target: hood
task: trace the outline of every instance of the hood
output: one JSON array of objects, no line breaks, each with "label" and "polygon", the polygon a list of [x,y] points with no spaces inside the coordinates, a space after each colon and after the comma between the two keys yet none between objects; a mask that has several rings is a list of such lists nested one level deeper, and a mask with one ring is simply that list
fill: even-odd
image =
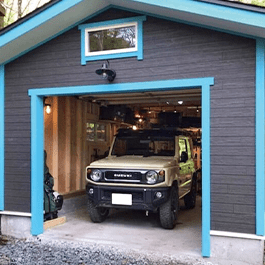
[{"label": "hood", "polygon": [[176,165],[176,161],[173,157],[159,156],[160,157],[152,156],[147,157],[139,156],[123,156],[119,157],[113,156],[111,156],[91,163],[89,167],[108,168],[123,168],[140,169],[138,168],[145,169],[157,169],[169,167],[174,166]]}]

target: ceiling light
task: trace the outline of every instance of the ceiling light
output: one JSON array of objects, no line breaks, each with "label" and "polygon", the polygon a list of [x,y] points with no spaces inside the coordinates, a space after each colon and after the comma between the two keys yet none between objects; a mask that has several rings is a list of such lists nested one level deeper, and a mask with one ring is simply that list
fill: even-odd
[{"label": "ceiling light", "polygon": [[180,99],[178,102],[179,105],[182,105],[183,103],[182,99],[181,101]]},{"label": "ceiling light", "polygon": [[52,113],[51,112],[51,105],[49,104],[45,104],[45,112],[48,114]]},{"label": "ceiling light", "polygon": [[51,104],[46,103],[46,101],[47,97],[45,97],[43,98],[44,108],[44,112],[45,110],[46,114],[50,114],[52,110],[51,108]]}]

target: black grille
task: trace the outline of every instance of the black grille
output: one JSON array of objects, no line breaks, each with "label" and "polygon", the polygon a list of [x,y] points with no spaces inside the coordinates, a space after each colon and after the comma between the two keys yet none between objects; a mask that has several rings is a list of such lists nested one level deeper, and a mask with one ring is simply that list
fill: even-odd
[{"label": "black grille", "polygon": [[141,182],[142,178],[142,176],[141,172],[137,172],[123,171],[106,171],[105,174],[105,179],[106,181],[123,182]]}]

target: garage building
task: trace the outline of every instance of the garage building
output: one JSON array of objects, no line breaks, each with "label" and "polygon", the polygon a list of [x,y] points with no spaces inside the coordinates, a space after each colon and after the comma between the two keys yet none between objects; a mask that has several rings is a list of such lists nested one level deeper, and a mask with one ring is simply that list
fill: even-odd
[{"label": "garage building", "polygon": [[[123,119],[124,108],[129,108],[135,116],[145,112],[144,119],[157,119],[160,112],[182,112],[182,122],[186,117],[201,118],[202,144],[202,256],[211,256],[211,242],[229,245],[239,239],[255,249],[257,255],[262,255],[264,230],[264,139],[265,9],[222,0],[183,0],[179,1],[139,0],[108,0],[104,1],[88,0],[54,0],[0,31],[0,209],[2,234],[20,233],[36,235],[43,233],[43,188],[44,148],[48,154],[48,164],[55,179],[55,189],[62,193],[67,194],[85,190],[85,165],[103,155],[118,127],[134,124]],[[114,27],[131,27],[135,29],[135,36],[130,46],[114,52],[104,51],[92,52],[89,47],[87,36],[92,33],[106,30]],[[104,64],[116,72],[115,80],[103,80],[94,72]],[[117,113],[110,118],[101,117],[104,107]],[[42,110],[49,105],[53,111],[48,115]],[[181,110],[178,101],[185,102]]]}]

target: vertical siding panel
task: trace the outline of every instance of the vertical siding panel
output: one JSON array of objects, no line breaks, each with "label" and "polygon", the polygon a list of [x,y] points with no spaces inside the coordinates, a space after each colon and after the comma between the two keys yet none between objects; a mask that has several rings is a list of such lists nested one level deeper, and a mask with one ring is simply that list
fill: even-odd
[{"label": "vertical siding panel", "polygon": [[82,132],[82,169],[81,179],[80,181],[81,189],[85,189],[86,181],[86,171],[85,169],[88,163],[88,152],[87,148],[86,131],[87,111],[87,109],[88,107],[86,102],[82,102],[82,118],[85,122],[83,123]]},{"label": "vertical siding panel", "polygon": [[72,98],[70,98],[70,125],[71,123],[70,130],[70,154],[69,152],[70,160],[70,191],[75,191],[76,189],[76,169],[78,165],[77,164],[77,118],[76,120],[77,112],[77,106],[76,99]]},{"label": "vertical siding panel", "polygon": [[53,144],[52,157],[53,163],[53,167],[52,174],[54,178],[54,190],[58,191],[59,187],[59,181],[58,177],[59,169],[59,159],[58,140],[58,132],[59,134],[58,125],[58,117],[59,113],[58,106],[58,97],[53,97],[52,113],[53,123],[53,139],[52,137]]},{"label": "vertical siding panel", "polygon": [[46,113],[46,111],[44,111],[44,116],[45,132],[44,130],[45,136],[44,141],[45,145],[45,149],[47,153],[47,158],[46,162],[50,172],[52,175],[53,169],[53,158],[52,154],[53,148],[53,142],[54,144],[53,137],[54,134],[53,129],[53,111],[54,113],[52,98],[48,98],[45,100],[45,104],[50,104],[52,107],[52,112],[49,114]]},{"label": "vertical siding panel", "polygon": [[66,190],[66,180],[65,175],[66,169],[65,171],[66,161],[66,104],[64,98],[60,97],[58,99],[58,154],[59,158],[58,169],[58,191],[63,194]]},{"label": "vertical siding panel", "polygon": [[71,159],[70,155],[71,149],[71,105],[70,98],[68,97],[64,97],[65,103],[65,160],[64,162],[65,174],[64,176],[66,185],[65,187],[65,191],[63,192],[69,192],[71,189],[70,184],[71,186]]},{"label": "vertical siding panel", "polygon": [[82,150],[83,136],[82,131],[84,120],[82,120],[82,101],[80,100],[77,101],[76,116],[76,154],[77,158],[76,165],[76,172],[75,176],[76,186],[76,190],[80,190],[81,189],[81,185],[82,169]]}]

